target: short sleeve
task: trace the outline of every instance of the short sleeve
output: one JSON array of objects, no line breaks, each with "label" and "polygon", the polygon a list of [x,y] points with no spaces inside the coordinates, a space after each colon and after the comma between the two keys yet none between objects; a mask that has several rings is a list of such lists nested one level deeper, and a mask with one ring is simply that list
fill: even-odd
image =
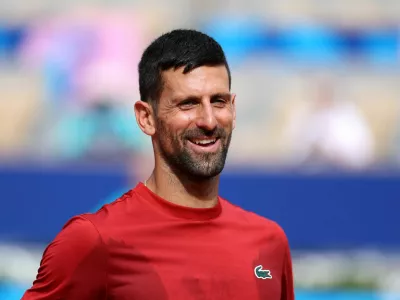
[{"label": "short sleeve", "polygon": [[97,230],[91,222],[83,217],[75,217],[68,222],[52,242],[48,246],[44,252],[40,265],[36,279],[31,288],[27,290],[21,300],[36,300],[97,299],[105,299],[106,295],[106,253],[104,245]]},{"label": "short sleeve", "polygon": [[285,239],[286,247],[285,255],[284,260],[283,266],[282,281],[282,289],[281,300],[293,300],[295,299],[294,294],[294,286],[293,277],[292,262],[290,250],[289,245],[287,239]]}]

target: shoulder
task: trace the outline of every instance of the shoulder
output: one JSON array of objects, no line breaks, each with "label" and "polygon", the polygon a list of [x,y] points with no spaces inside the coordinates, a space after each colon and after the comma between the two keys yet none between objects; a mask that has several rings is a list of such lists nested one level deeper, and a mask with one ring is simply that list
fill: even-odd
[{"label": "shoulder", "polygon": [[45,250],[46,253],[52,253],[56,252],[60,255],[54,256],[47,256],[56,259],[61,259],[72,252],[79,253],[83,256],[91,252],[96,248],[102,247],[102,242],[101,237],[98,231],[91,221],[82,216],[75,216],[68,221],[54,239]]},{"label": "shoulder", "polygon": [[75,216],[66,222],[62,229],[58,234],[55,239],[60,242],[67,240],[68,242],[72,242],[79,245],[79,242],[84,241],[86,245],[88,243],[97,241],[99,238],[99,234],[96,228],[91,221],[87,219],[84,215],[78,215],[80,216]]},{"label": "shoulder", "polygon": [[92,212],[79,215],[78,217],[88,221],[100,232],[102,232],[102,228],[105,228],[117,222],[125,217],[132,212],[136,210],[140,202],[135,200],[137,200],[137,195],[134,188],[124,193],[122,191],[117,197],[117,194],[114,198],[104,202],[97,210]]},{"label": "shoulder", "polygon": [[49,279],[53,278],[55,281],[59,280],[63,280],[66,276],[70,276],[76,269],[80,265],[89,259],[94,260],[94,264],[97,264],[97,261],[101,261],[104,256],[104,246],[100,236],[97,230],[90,221],[81,216],[76,216],[68,221],[50,244],[45,249],[41,263],[40,275],[46,277]]},{"label": "shoulder", "polygon": [[282,243],[287,244],[287,239],[285,231],[283,229],[277,222],[250,211],[244,209],[238,206],[233,204],[224,198],[219,198],[222,200],[222,204],[230,215],[235,219],[243,223],[256,232],[261,232],[266,236],[273,237],[282,241]]},{"label": "shoulder", "polygon": [[[43,254],[38,272],[31,288],[27,290],[22,299],[90,299],[83,296],[84,294],[93,295],[104,288],[105,284],[106,257],[106,252],[100,237],[96,229],[91,222],[83,217],[75,217],[68,221],[52,242],[48,245]],[[80,280],[85,277],[85,281]]]}]

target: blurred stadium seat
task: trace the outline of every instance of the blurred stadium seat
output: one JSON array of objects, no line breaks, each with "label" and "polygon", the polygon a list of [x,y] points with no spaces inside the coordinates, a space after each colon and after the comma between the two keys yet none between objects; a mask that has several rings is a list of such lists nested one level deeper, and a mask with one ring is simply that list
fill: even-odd
[{"label": "blurred stadium seat", "polygon": [[0,155],[7,159],[7,157],[13,158],[29,155],[29,147],[32,142],[30,134],[33,133],[32,130],[37,122],[40,114],[40,99],[42,91],[40,78],[21,69],[17,70],[5,67],[0,69],[0,92],[1,96],[0,105],[0,118],[1,122],[0,131]]}]

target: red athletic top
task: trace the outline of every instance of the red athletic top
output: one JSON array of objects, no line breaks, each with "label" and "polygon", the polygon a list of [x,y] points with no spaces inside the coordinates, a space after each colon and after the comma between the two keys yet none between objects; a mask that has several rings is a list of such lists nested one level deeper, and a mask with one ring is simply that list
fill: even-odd
[{"label": "red athletic top", "polygon": [[283,231],[276,223],[233,205],[221,198],[214,208],[198,209],[175,205],[157,196],[140,182],[136,187],[111,204],[107,204],[94,214],[85,214],[72,218],[46,249],[41,262],[37,277],[32,286],[23,296],[22,300],[86,300],[90,299],[129,300],[187,300],[191,299],[218,300],[293,300],[294,296],[291,259],[287,240]]}]

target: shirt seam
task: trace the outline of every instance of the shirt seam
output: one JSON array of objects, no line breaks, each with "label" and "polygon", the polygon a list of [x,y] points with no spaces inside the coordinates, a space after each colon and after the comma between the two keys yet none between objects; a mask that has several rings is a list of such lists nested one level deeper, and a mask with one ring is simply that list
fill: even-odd
[{"label": "shirt seam", "polygon": [[135,195],[142,200],[139,200],[145,203],[158,213],[169,218],[176,221],[180,221],[184,220],[192,222],[207,223],[214,221],[221,217],[221,216],[223,212],[222,207],[222,203],[220,203],[221,207],[221,211],[219,215],[215,217],[207,219],[201,219],[201,220],[194,218],[182,218],[175,215],[172,215],[165,212],[156,205],[151,203],[148,201],[143,200],[144,198],[141,194],[134,190]]}]

